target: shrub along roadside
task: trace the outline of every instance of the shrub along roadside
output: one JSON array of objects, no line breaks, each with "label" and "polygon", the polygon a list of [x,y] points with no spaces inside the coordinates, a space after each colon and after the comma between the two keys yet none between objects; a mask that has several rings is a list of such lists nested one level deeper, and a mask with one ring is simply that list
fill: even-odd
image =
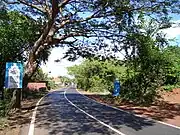
[{"label": "shrub along roadside", "polygon": [[[141,44],[140,55],[133,60],[126,60],[122,65],[122,61],[118,61],[113,59],[104,61],[95,59],[86,59],[82,64],[73,66],[68,68],[69,74],[75,76],[75,82],[78,88],[89,91],[94,92],[101,92],[108,91],[112,93],[113,87],[113,83],[115,78],[119,78],[121,85],[121,100],[126,100],[141,104],[150,104],[161,96],[160,93],[160,87],[168,91],[173,89],[179,87],[178,82],[180,81],[176,81],[172,83],[172,79],[179,80],[179,66],[173,66],[178,64],[180,54],[178,57],[177,55],[173,62],[171,57],[174,57],[174,51],[171,56],[168,50],[168,56],[167,53],[168,47],[163,50],[158,49],[158,47],[154,46],[151,43],[147,44],[147,38],[146,40],[146,44]],[[179,49],[180,51],[179,47],[174,47]],[[171,79],[170,78],[171,75]]]}]

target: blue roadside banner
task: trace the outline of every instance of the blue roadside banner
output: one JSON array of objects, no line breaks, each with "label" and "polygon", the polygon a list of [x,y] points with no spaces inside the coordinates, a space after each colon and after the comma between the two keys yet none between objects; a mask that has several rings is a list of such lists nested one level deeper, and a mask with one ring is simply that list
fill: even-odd
[{"label": "blue roadside banner", "polygon": [[114,87],[113,96],[118,96],[120,93],[120,82],[117,78],[114,82]]},{"label": "blue roadside banner", "polygon": [[22,88],[23,78],[23,67],[22,63],[18,63],[8,62],[6,64],[5,80],[5,88]]}]

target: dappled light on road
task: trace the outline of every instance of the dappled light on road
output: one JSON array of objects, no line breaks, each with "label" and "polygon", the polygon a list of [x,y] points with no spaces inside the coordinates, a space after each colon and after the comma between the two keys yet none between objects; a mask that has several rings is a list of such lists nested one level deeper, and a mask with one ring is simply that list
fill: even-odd
[{"label": "dappled light on road", "polygon": [[[135,116],[135,115],[100,104],[84,96],[79,94],[75,89],[71,88],[67,88],[61,90],[52,92],[45,97],[39,106],[37,112],[35,126],[35,135],[43,134],[44,135],[48,134],[65,135],[77,134],[80,135],[92,134],[97,135],[115,135],[120,133],[113,131],[108,126],[113,128],[119,131],[123,134],[132,135],[145,135],[143,134],[150,135],[154,134],[163,135],[165,134],[170,135],[176,135],[180,134],[180,130],[175,128],[164,125],[148,119]],[[88,114],[96,118],[97,119],[93,119],[87,115]],[[109,126],[103,125],[102,122]],[[73,107],[72,103],[75,105]],[[66,94],[63,92],[66,91]]]}]

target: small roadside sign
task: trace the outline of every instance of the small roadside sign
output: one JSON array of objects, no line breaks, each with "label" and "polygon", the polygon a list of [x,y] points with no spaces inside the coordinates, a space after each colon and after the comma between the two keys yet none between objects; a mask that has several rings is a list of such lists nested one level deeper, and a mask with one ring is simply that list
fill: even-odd
[{"label": "small roadside sign", "polygon": [[5,80],[5,88],[22,88],[23,76],[23,65],[20,63],[7,62],[6,65]]},{"label": "small roadside sign", "polygon": [[120,82],[117,78],[114,83],[114,87],[113,96],[118,96],[120,92]]}]

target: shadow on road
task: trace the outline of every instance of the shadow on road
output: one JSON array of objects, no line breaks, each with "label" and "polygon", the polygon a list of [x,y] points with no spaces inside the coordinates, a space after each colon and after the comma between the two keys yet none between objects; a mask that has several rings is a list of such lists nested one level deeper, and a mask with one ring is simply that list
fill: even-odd
[{"label": "shadow on road", "polygon": [[135,104],[126,102],[122,103],[116,103],[112,98],[107,95],[86,95],[86,96],[95,100],[99,102],[105,103],[113,106],[117,107],[126,111],[132,112],[136,114],[141,115],[147,116],[154,119],[158,120],[163,121],[166,119],[172,119],[176,117],[176,116],[180,116],[180,104],[176,103],[170,103],[166,101],[159,101],[155,103],[148,106],[139,106]]},{"label": "shadow on road", "polygon": [[[36,117],[36,131],[39,129],[48,129],[48,134],[60,134],[64,135],[65,134],[69,135],[74,134],[82,134],[80,135],[89,134],[98,134],[111,135],[116,134],[116,133],[104,126],[78,110],[73,106],[64,98],[63,91],[60,92],[56,91],[47,96],[42,103],[47,105],[43,106],[39,106]],[[81,95],[74,93],[70,93],[72,94],[67,94],[67,98],[70,100],[80,108],[92,115],[98,119],[115,128],[119,130],[123,127],[128,127],[130,131],[133,130],[137,130],[135,131],[141,130],[146,127],[152,126],[155,122],[142,118],[138,118],[137,120],[136,116],[123,112],[120,113],[119,111],[100,104],[98,104],[86,98]],[[49,103],[51,104],[47,104],[47,102]]]},{"label": "shadow on road", "polygon": [[42,103],[42,104],[46,104],[46,102],[52,103],[51,104],[44,106],[39,106],[36,117],[36,129],[48,129],[48,134],[54,134],[52,135],[63,134],[71,135],[74,134],[86,134],[90,133],[97,134],[105,134],[107,135],[116,134],[111,131],[112,130],[106,130],[108,129],[100,124],[97,124],[97,122],[85,115],[81,112],[77,110],[77,109],[67,102],[67,101],[64,97],[63,93],[59,94],[56,93],[58,92],[53,92],[52,94],[47,97],[46,97]]},{"label": "shadow on road", "polygon": [[[97,102],[92,101],[87,98],[80,96],[82,95],[74,94],[75,95],[69,94],[68,96],[69,100],[73,101],[73,103],[79,105],[77,106],[81,108],[90,114],[101,120],[106,123],[112,125],[116,128],[120,128],[124,126],[129,127],[137,131],[142,129],[146,127],[154,125],[154,121],[149,120],[144,118],[141,118],[129,113],[120,111],[113,108],[108,107],[104,105],[96,103]],[[82,99],[83,97],[83,101]]]}]

